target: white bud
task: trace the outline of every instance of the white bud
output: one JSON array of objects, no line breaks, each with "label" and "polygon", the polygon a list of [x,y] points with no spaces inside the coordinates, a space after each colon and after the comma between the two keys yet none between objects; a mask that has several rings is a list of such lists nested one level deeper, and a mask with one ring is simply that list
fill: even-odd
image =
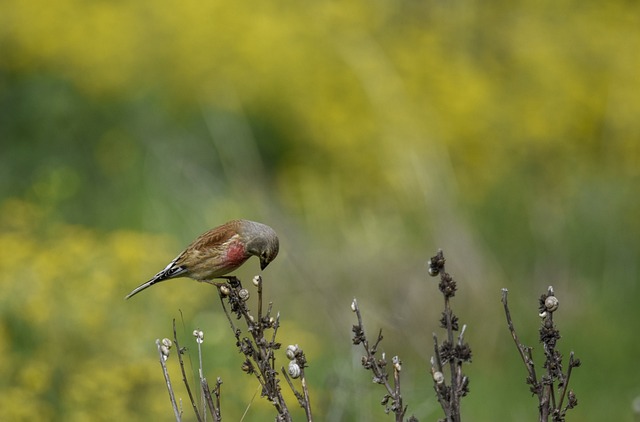
[{"label": "white bud", "polygon": [[351,304],[351,308],[352,312],[356,312],[357,308],[357,303],[355,298],[354,298]]},{"label": "white bud", "polygon": [[204,340],[204,335],[203,331],[195,329],[193,332],[194,337],[196,337],[196,341],[197,343],[202,344]]},{"label": "white bud", "polygon": [[262,281],[262,279],[260,275],[256,275],[256,277],[255,275],[252,281],[253,283],[257,288],[261,283]]},{"label": "white bud", "polygon": [[162,341],[162,343],[165,347],[170,348],[172,347],[172,342],[171,340],[167,338],[163,338]]},{"label": "white bud", "polygon": [[223,297],[224,295],[225,297],[229,295],[230,291],[229,287],[225,285],[223,285],[219,287],[219,290]]}]

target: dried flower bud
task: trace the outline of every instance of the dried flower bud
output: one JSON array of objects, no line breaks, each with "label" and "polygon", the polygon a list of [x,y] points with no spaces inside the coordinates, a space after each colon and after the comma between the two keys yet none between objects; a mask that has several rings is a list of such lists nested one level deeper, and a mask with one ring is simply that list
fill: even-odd
[{"label": "dried flower bud", "polygon": [[249,299],[250,295],[249,291],[246,289],[243,288],[239,290],[238,293],[239,298],[243,301],[247,301]]},{"label": "dried flower bud", "polygon": [[242,363],[241,368],[241,370],[244,372],[249,374],[253,373],[253,367],[250,361],[246,360]]},{"label": "dried flower bud", "polygon": [[203,331],[197,329],[193,331],[193,336],[196,337],[196,342],[200,344],[203,343],[204,339],[204,335]]},{"label": "dried flower bud", "polygon": [[433,277],[437,276],[439,273],[439,269],[436,267],[431,259],[430,258],[427,264],[428,268],[428,274]]},{"label": "dried flower bud", "polygon": [[577,406],[578,405],[578,401],[573,390],[570,390],[568,396],[568,400],[567,407],[569,408],[573,408]]},{"label": "dried flower bud", "polygon": [[257,287],[262,283],[262,279],[260,275],[257,275],[252,279],[252,283]]},{"label": "dried flower bud", "polygon": [[554,296],[550,296],[546,298],[545,303],[545,307],[547,311],[552,312],[556,311],[559,307],[559,303],[558,299]]},{"label": "dried flower bud", "polygon": [[291,377],[295,379],[299,377],[301,374],[301,369],[299,365],[297,364],[295,360],[291,360],[288,367],[288,372]]},{"label": "dried flower bud", "polygon": [[229,295],[230,291],[229,287],[227,285],[223,285],[219,287],[219,292],[220,290],[221,295],[225,297]]},{"label": "dried flower bud", "polygon": [[355,298],[354,298],[351,304],[351,308],[352,312],[356,312],[357,308],[357,303]]},{"label": "dried flower bud", "polygon": [[172,346],[172,342],[171,340],[167,338],[163,338],[162,341],[162,345],[163,345],[168,348],[171,348]]}]

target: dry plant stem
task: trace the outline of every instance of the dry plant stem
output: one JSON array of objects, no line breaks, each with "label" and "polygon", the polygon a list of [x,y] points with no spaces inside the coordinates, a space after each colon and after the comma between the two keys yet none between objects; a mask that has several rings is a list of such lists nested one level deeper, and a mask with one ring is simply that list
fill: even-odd
[{"label": "dry plant stem", "polygon": [[301,383],[304,396],[304,405],[303,405],[307,418],[308,422],[313,422],[313,417],[312,417],[310,401],[310,397],[305,376],[304,375],[304,369],[301,369]]},{"label": "dry plant stem", "polygon": [[156,343],[160,359],[160,363],[162,368],[167,387],[175,417],[177,422],[181,422],[181,412],[177,404],[168,372],[165,361],[166,356],[162,353],[161,346],[161,342],[157,338]]},{"label": "dry plant stem", "polygon": [[[208,385],[206,378],[204,377],[204,373],[202,361],[202,347],[201,349],[202,339],[197,339],[198,352],[199,360],[199,374],[201,390],[202,410],[203,418],[205,422],[207,413],[206,410],[208,408],[215,421],[217,422],[221,421],[220,408],[215,406],[211,395],[211,391]],[[216,388],[219,390],[220,383],[218,377]]]},{"label": "dry plant stem", "polygon": [[[507,300],[508,293],[507,289],[502,289],[502,301],[504,306],[507,323],[510,332],[528,372],[527,382],[530,386],[531,392],[538,396],[539,422],[547,422],[551,416],[553,422],[564,422],[567,410],[576,406],[577,402],[575,395],[569,388],[569,383],[573,368],[580,366],[580,359],[575,359],[573,351],[570,353],[569,364],[566,374],[562,371],[562,356],[556,349],[557,342],[560,338],[560,333],[553,321],[553,314],[558,309],[559,303],[550,285],[546,294],[542,295],[540,299],[539,316],[543,319],[539,332],[545,356],[545,372],[539,380],[536,376],[534,364],[532,357],[531,348],[521,344],[518,337],[511,318]],[[556,381],[560,399],[556,400]],[[567,396],[568,396],[566,407],[562,407]]]},{"label": "dry plant stem", "polygon": [[[430,258],[428,272],[433,277],[440,276],[438,287],[444,298],[444,308],[440,322],[440,327],[446,330],[447,337],[442,343],[438,342],[437,334],[433,333],[434,347],[434,355],[431,360],[431,370],[437,399],[443,410],[446,422],[457,422],[461,421],[460,406],[461,400],[469,391],[469,380],[462,372],[463,363],[471,361],[472,353],[468,344],[464,342],[464,334],[466,330],[466,325],[462,326],[456,342],[454,331],[458,331],[458,318],[452,311],[451,301],[457,290],[457,284],[453,277],[445,271],[445,259],[441,249],[437,254]],[[444,371],[447,367],[449,371],[449,385],[446,383]]]},{"label": "dry plant stem", "polygon": [[[246,372],[255,376],[262,388],[262,395],[267,397],[278,413],[277,421],[291,421],[290,413],[281,392],[277,376],[277,372],[274,368],[275,364],[274,350],[281,347],[275,340],[279,324],[279,318],[272,319],[270,315],[272,306],[270,302],[266,315],[262,317],[262,279],[257,280],[259,317],[255,319],[250,313],[246,303],[246,298],[242,298],[240,294],[243,290],[240,281],[234,277],[227,277],[228,283],[216,283],[222,305],[236,340],[236,344],[246,358],[243,368]],[[242,336],[242,332],[234,325],[231,313],[238,319],[243,319],[247,326],[247,330],[251,335],[251,339]],[[273,333],[269,342],[264,336],[265,328],[273,328]],[[225,299],[228,301],[230,308],[226,306]]]},{"label": "dry plant stem", "polygon": [[301,393],[297,390],[293,384],[289,375],[284,367],[281,367],[281,371],[284,375],[285,379],[296,397],[300,405],[305,411],[307,422],[313,422],[313,418],[311,410],[310,398],[306,381],[304,374],[304,370],[303,366],[300,366],[301,370],[300,376],[301,382],[303,392]]},{"label": "dry plant stem", "polygon": [[205,389],[206,384],[206,380],[204,377],[203,371],[202,356],[201,341],[197,341],[198,356],[198,360],[199,364],[198,372],[200,383],[201,406],[202,406],[203,421],[206,422],[207,418],[206,407],[207,402],[206,401],[206,393],[209,393],[208,389],[209,388]]},{"label": "dry plant stem", "polygon": [[[452,359],[449,361],[450,377],[450,384],[452,392],[449,407],[449,413],[448,418],[452,421],[460,421],[459,409],[460,407],[458,394],[456,394],[458,384],[457,367],[457,361]],[[450,345],[453,345],[453,338],[454,338],[452,322],[452,313],[449,301],[449,297],[445,296],[445,312],[447,336]]]},{"label": "dry plant stem", "polygon": [[400,371],[398,370],[396,365],[394,365],[394,387],[395,385],[394,393],[394,397],[397,398],[399,408],[402,410],[399,415],[396,411],[396,420],[403,420],[407,409],[407,407],[403,407],[401,392],[400,381]]},{"label": "dry plant stem", "polygon": [[179,344],[177,337],[176,324],[175,318],[173,321],[173,330],[174,342],[177,351],[179,363],[181,370],[184,385],[185,385],[190,401],[198,422],[202,422],[202,419],[200,413],[196,404],[190,387],[187,379],[184,364],[182,357],[183,351]]},{"label": "dry plant stem", "polygon": [[216,398],[215,403],[215,408],[217,411],[216,417],[217,415],[217,421],[221,421],[222,420],[221,413],[221,403],[220,405],[221,389],[222,381],[220,377],[217,377],[216,382],[216,386],[213,391]]},{"label": "dry plant stem", "polygon": [[[446,386],[444,383],[440,383],[436,382],[435,384],[436,396],[446,416],[451,413],[449,409],[449,402],[445,399],[446,393]],[[432,358],[432,368],[434,365],[438,373],[442,373],[442,363],[439,354],[439,346],[437,337],[435,333],[433,333],[434,349],[434,358]]]},{"label": "dry plant stem", "polygon": [[567,393],[571,374],[572,370],[575,365],[574,353],[572,350],[570,353],[569,366],[567,372],[566,378],[563,385],[559,402],[557,406],[557,408],[562,408],[566,393]]},{"label": "dry plant stem", "polygon": [[532,387],[532,391],[540,397],[541,397],[541,392],[539,392],[539,385],[537,378],[534,364],[531,353],[531,349],[521,343],[517,334],[513,323],[508,305],[507,297],[508,295],[508,290],[503,288],[502,291],[502,301],[504,308],[508,327],[512,337],[529,375],[527,381]]},{"label": "dry plant stem", "polygon": [[352,303],[352,309],[356,314],[359,325],[353,326],[354,335],[353,342],[355,345],[362,343],[366,355],[363,359],[363,366],[367,369],[371,370],[374,376],[373,381],[384,386],[387,391],[387,395],[383,399],[382,404],[387,405],[388,399],[391,399],[392,405],[386,408],[387,411],[391,410],[395,415],[396,422],[402,422],[407,409],[403,404],[400,386],[400,376],[398,366],[394,365],[394,386],[390,385],[385,367],[387,362],[384,353],[381,359],[376,359],[376,355],[378,347],[383,338],[382,334],[382,330],[379,331],[377,339],[374,345],[370,347],[369,342],[366,336],[361,314],[355,297]]},{"label": "dry plant stem", "polygon": [[216,399],[217,407],[214,403],[208,383],[205,377],[201,381],[202,390],[204,397],[205,402],[208,408],[214,419],[214,421],[219,422],[222,420],[221,418],[219,398],[220,378],[218,378],[214,392]]}]

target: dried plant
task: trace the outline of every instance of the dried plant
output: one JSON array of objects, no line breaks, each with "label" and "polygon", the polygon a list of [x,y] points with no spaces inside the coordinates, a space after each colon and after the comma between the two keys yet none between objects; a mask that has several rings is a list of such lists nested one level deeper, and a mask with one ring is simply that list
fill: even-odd
[{"label": "dried plant", "polygon": [[[440,276],[439,288],[444,296],[445,307],[439,325],[447,330],[447,339],[440,345],[435,333],[433,334],[435,355],[431,360],[431,371],[437,398],[445,414],[447,422],[460,422],[460,398],[469,393],[469,378],[462,373],[462,364],[471,361],[471,349],[464,339],[465,325],[455,340],[453,331],[458,331],[458,318],[453,314],[450,304],[450,299],[454,296],[457,289],[456,283],[453,279],[445,270],[445,259],[441,250],[429,260],[428,273],[432,276]],[[371,346],[366,336],[359,307],[355,298],[351,306],[352,311],[356,313],[358,324],[353,326],[353,344],[358,345],[362,344],[366,354],[362,358],[362,364],[365,369],[372,371],[374,382],[383,385],[387,391],[381,402],[387,413],[394,413],[396,421],[402,421],[408,408],[403,403],[400,385],[400,374],[402,365],[398,356],[392,357],[393,373],[392,383],[387,370],[388,362],[384,352],[379,359],[376,355],[383,337],[381,329],[375,342]],[[448,364],[450,375],[450,381],[447,385],[444,373]],[[418,422],[414,415],[407,419],[412,422]]]},{"label": "dried plant", "polygon": [[[440,345],[436,334],[433,332],[434,348],[434,355],[431,359],[431,371],[437,398],[445,414],[445,422],[457,422],[461,421],[460,406],[461,398],[469,394],[469,378],[462,371],[462,365],[471,361],[472,352],[468,344],[463,340],[466,328],[464,324],[456,340],[454,332],[459,330],[458,318],[453,312],[451,306],[451,298],[455,296],[457,289],[457,284],[445,270],[445,259],[441,249],[437,254],[429,260],[428,272],[432,277],[440,276],[439,289],[444,298],[444,308],[440,322],[440,327],[446,329],[447,337]],[[450,377],[447,385],[445,373],[447,365]]]},{"label": "dried plant", "polygon": [[[261,387],[261,396],[274,406],[277,421],[288,422],[292,420],[289,408],[282,394],[279,376],[281,372],[305,413],[307,421],[313,421],[308,386],[304,371],[308,362],[303,351],[297,344],[286,347],[285,354],[290,363],[277,369],[276,353],[282,346],[276,339],[280,323],[279,314],[272,315],[272,303],[263,304],[262,278],[258,276],[253,279],[253,284],[257,289],[257,313],[252,313],[247,304],[251,294],[236,277],[228,277],[226,282],[211,283],[217,287],[222,306],[235,339],[235,345],[243,355],[242,371],[256,378]],[[502,289],[502,299],[508,327],[528,374],[526,381],[531,391],[539,399],[539,421],[565,422],[566,412],[577,405],[576,395],[568,388],[573,368],[580,366],[580,362],[571,351],[566,371],[563,370],[563,357],[555,347],[561,336],[552,317],[560,305],[551,286],[539,301],[539,315],[542,321],[539,333],[545,356],[544,374],[538,377],[532,355],[532,348],[521,343],[514,327],[507,301],[508,290]],[[440,250],[429,261],[428,274],[439,279],[438,287],[444,298],[444,309],[438,324],[446,331],[446,338],[441,342],[433,332],[434,354],[430,359],[431,374],[437,399],[446,417],[439,422],[461,422],[460,400],[469,393],[469,379],[462,371],[463,364],[471,362],[472,354],[469,344],[464,341],[466,325],[460,327],[459,320],[452,310],[451,302],[458,289],[456,281],[446,272],[444,253]],[[396,422],[404,422],[408,407],[403,401],[401,386],[402,363],[399,356],[393,356],[390,361],[380,349],[383,338],[381,329],[373,343],[367,338],[358,301],[354,298],[350,306],[357,318],[357,324],[352,327],[352,343],[363,347],[362,366],[372,373],[373,382],[382,385],[386,391],[380,402],[387,414],[393,414]],[[184,383],[196,418],[200,422],[206,422],[208,414],[217,422],[222,421],[220,402],[222,380],[218,377],[214,388],[210,388],[202,370],[203,359],[201,346],[205,334],[197,328],[193,333],[197,344],[200,382],[198,402],[188,382],[182,356],[186,349],[179,346],[174,319],[173,326],[174,339],[155,340],[176,421],[181,421],[183,415],[182,402],[176,399],[166,364],[171,348],[175,345]],[[416,416],[410,416],[406,421],[417,422]],[[296,379],[300,380],[300,388],[294,385]]]},{"label": "dried plant", "polygon": [[559,308],[559,302],[554,293],[553,287],[549,286],[547,293],[542,295],[539,300],[539,316],[542,320],[539,332],[539,339],[543,346],[545,356],[544,369],[544,374],[538,379],[532,355],[532,348],[521,343],[515,329],[507,302],[508,290],[502,288],[502,299],[508,327],[528,374],[526,382],[530,387],[530,391],[539,398],[539,422],[548,422],[550,417],[553,422],[561,422],[565,421],[566,412],[579,404],[573,391],[569,389],[569,383],[573,367],[580,367],[581,361],[574,357],[574,351],[570,353],[567,371],[563,373],[563,358],[560,352],[556,350],[556,344],[560,338],[560,331],[556,328],[553,318],[554,312]]},{"label": "dried plant", "polygon": [[[365,369],[371,371],[373,382],[384,386],[387,392],[382,398],[381,403],[385,408],[385,413],[394,413],[396,422],[402,422],[408,406],[403,405],[403,401],[401,391],[400,374],[402,369],[402,363],[397,355],[392,358],[393,372],[392,384],[389,380],[389,375],[387,371],[388,362],[384,351],[379,359],[377,356],[378,348],[383,338],[381,329],[375,342],[372,346],[367,339],[360,310],[356,299],[354,298],[351,305],[351,309],[357,316],[358,324],[352,327],[353,335],[352,341],[354,345],[362,345],[366,353],[362,358],[362,364]],[[407,420],[413,422],[417,422],[416,417],[412,416]]]},{"label": "dried plant", "polygon": [[[304,373],[307,363],[306,357],[302,349],[297,345],[288,346],[285,353],[289,361],[288,370],[281,366],[280,371],[276,368],[276,351],[281,348],[281,344],[275,340],[280,324],[279,315],[272,316],[272,302],[265,308],[263,304],[262,285],[262,278],[257,276],[252,280],[258,294],[257,313],[255,317],[247,305],[250,295],[249,290],[242,287],[241,281],[234,277],[225,277],[228,281],[211,283],[217,287],[222,306],[235,339],[235,345],[244,356],[244,360],[241,366],[242,371],[255,377],[261,387],[261,396],[266,398],[274,407],[277,413],[277,422],[290,422],[292,418],[280,387],[279,372],[283,373],[287,382],[307,416],[307,421],[313,421],[307,382]],[[174,341],[178,350],[178,356],[184,382],[196,419],[200,422],[206,421],[208,411],[216,422],[221,421],[220,396],[221,379],[217,378],[215,387],[210,390],[202,368],[203,357],[201,347],[204,340],[204,332],[198,329],[193,332],[198,348],[198,352],[201,404],[197,403],[187,380],[182,354],[186,351],[178,345],[174,319]],[[166,339],[157,342],[164,374],[176,420],[180,422],[183,410],[178,407],[165,363],[172,345],[170,340]],[[301,392],[296,389],[292,380],[300,378]],[[234,320],[243,322],[246,327],[244,333]]]}]

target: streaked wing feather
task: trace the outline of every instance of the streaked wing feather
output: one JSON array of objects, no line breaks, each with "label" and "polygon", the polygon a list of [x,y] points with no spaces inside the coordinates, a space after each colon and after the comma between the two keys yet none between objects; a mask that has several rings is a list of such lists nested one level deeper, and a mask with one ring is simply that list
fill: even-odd
[{"label": "streaked wing feather", "polygon": [[205,250],[224,243],[238,233],[238,228],[239,220],[233,220],[204,233],[194,240],[187,250]]}]

